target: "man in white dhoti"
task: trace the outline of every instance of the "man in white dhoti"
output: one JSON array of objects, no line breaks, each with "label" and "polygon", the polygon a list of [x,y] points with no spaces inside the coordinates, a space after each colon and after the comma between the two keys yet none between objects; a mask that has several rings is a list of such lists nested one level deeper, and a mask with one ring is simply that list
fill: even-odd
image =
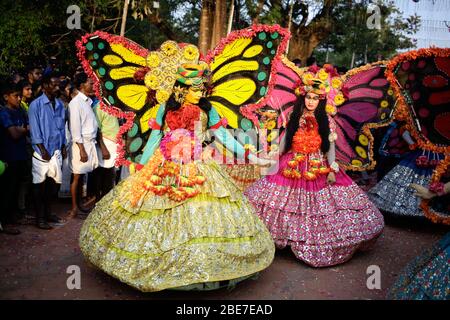
[{"label": "man in white dhoti", "polygon": [[59,78],[53,74],[43,77],[42,82],[43,94],[36,99],[30,104],[29,111],[29,116],[30,130],[33,150],[32,167],[33,194],[35,202],[37,226],[42,229],[53,229],[47,222],[58,223],[63,220],[51,213],[50,202],[55,190],[54,182],[61,184],[61,171],[62,159],[66,157],[65,120],[65,111],[63,103],[60,99],[56,98],[59,92]]},{"label": "man in white dhoti", "polygon": [[88,97],[94,95],[93,86],[93,80],[88,77],[84,72],[75,75],[74,84],[79,93],[69,102],[69,127],[72,140],[69,150],[69,162],[70,168],[73,174],[73,180],[71,186],[72,204],[72,208],[69,214],[72,217],[80,214],[77,202],[79,181],[81,176],[93,171],[98,165],[98,160],[96,148],[96,142],[98,126],[96,118],[92,108],[92,100]]},{"label": "man in white dhoti", "polygon": [[109,114],[101,108],[100,103],[97,103],[93,108],[97,121],[98,126],[97,143],[97,153],[99,161],[99,167],[95,169],[92,176],[94,183],[91,185],[93,189],[97,201],[101,199],[106,194],[115,186],[116,174],[115,161],[117,157],[117,148],[116,141],[119,130],[119,123],[117,118]]}]

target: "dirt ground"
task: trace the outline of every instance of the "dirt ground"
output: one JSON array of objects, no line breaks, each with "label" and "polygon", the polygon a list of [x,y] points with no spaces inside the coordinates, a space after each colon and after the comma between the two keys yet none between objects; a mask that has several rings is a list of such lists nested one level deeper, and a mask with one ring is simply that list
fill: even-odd
[{"label": "dirt ground", "polygon": [[[201,292],[164,291],[153,293],[142,293],[128,286],[87,264],[82,255],[78,246],[78,236],[83,220],[74,219],[50,231],[41,230],[32,225],[20,226],[21,234],[17,236],[0,234],[0,299],[7,299],[384,299],[387,291],[397,276],[408,262],[443,236],[450,228],[445,226],[435,225],[427,221],[395,220],[387,219],[386,229],[371,252],[357,253],[349,262],[342,265],[326,268],[312,268],[297,260],[289,249],[277,250],[274,261],[270,267],[261,272],[258,279],[244,281],[232,290],[222,289],[217,291]],[[381,271],[381,289],[368,290],[366,283],[368,276],[366,272],[369,265],[378,265]],[[81,289],[68,290],[66,283],[68,277],[67,268],[72,265],[80,266],[81,273]],[[68,200],[59,200],[53,210],[62,217],[69,208]]]}]

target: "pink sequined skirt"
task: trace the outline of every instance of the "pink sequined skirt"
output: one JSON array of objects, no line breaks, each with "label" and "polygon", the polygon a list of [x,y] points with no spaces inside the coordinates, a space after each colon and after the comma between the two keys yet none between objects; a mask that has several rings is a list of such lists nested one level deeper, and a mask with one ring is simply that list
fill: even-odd
[{"label": "pink sequined skirt", "polygon": [[258,215],[265,223],[271,233],[277,247],[282,248],[289,245],[297,258],[314,267],[324,267],[340,264],[350,259],[356,251],[369,249],[374,243],[384,228],[384,221],[383,216],[362,190],[341,169],[336,175],[336,184],[328,185],[326,181],[326,175],[319,176],[316,180],[295,179],[285,178],[281,173],[283,169],[287,167],[287,162],[292,158],[292,154],[288,153],[281,157],[279,171],[274,175],[267,176],[253,184],[244,192],[255,208]]}]

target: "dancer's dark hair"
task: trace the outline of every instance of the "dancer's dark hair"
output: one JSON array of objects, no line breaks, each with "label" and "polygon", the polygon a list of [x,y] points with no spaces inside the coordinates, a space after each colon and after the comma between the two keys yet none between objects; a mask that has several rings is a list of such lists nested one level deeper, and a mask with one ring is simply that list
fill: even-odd
[{"label": "dancer's dark hair", "polygon": [[[287,126],[285,136],[286,136],[285,145],[283,152],[284,153],[288,152],[291,149],[292,145],[293,138],[295,134],[299,127],[299,121],[302,115],[306,108],[305,105],[305,96],[299,96],[294,106],[294,109],[291,114]],[[328,152],[330,147],[329,136],[330,132],[328,116],[325,109],[326,103],[326,99],[320,99],[317,107],[314,112],[314,115],[318,124],[318,130],[322,140],[321,147],[321,151],[324,153]]]}]

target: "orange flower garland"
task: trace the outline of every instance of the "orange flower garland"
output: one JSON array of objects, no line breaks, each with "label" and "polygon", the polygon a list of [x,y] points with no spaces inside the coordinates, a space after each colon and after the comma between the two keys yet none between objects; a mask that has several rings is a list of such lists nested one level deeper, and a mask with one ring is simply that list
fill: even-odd
[{"label": "orange flower garland", "polygon": [[[295,153],[291,160],[287,161],[287,167],[282,171],[282,175],[287,178],[294,179],[298,179],[303,178],[309,181],[317,179],[319,175],[323,175],[328,174],[331,170],[330,168],[324,165],[322,160],[311,156],[319,152],[321,146],[322,140],[318,131],[318,125],[316,119],[312,116],[307,115],[302,119],[300,127],[295,134],[293,138],[292,149]],[[300,165],[307,160],[306,171],[302,173],[300,171]]]},{"label": "orange flower garland", "polygon": [[320,135],[318,131],[318,125],[316,119],[312,116],[305,116],[304,121],[306,123],[302,124],[293,137],[292,150],[297,153],[306,154],[310,154],[319,151],[322,141]]},{"label": "orange flower garland", "polygon": [[[157,196],[167,195],[169,199],[179,202],[195,196],[200,193],[199,187],[206,181],[205,177],[199,174],[195,164],[191,163],[182,165],[169,161],[164,161],[163,157],[159,149],[155,154],[139,173],[138,181],[132,184],[132,188],[130,201],[133,206],[137,206],[138,202],[146,192],[151,192]],[[184,174],[181,173],[183,170]]]}]

